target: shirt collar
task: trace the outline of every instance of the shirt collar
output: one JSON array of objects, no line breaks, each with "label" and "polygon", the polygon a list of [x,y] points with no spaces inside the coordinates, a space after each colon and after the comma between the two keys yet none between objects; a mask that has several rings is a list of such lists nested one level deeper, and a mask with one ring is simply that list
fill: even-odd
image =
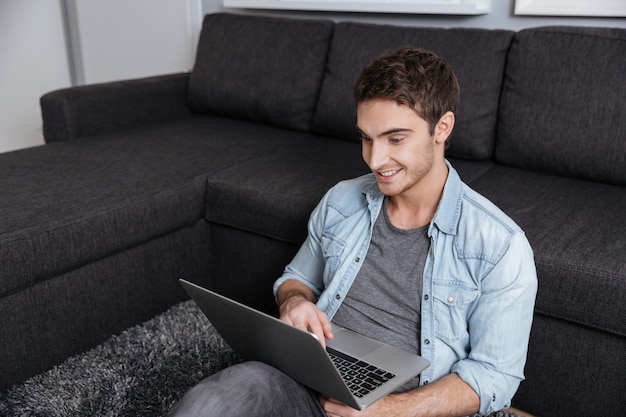
[{"label": "shirt collar", "polygon": [[[461,200],[461,196],[463,192],[463,184],[456,170],[452,166],[446,159],[446,164],[449,170],[440,201],[433,219],[430,224],[428,234],[432,236],[433,227],[437,227],[441,232],[452,235],[456,234],[458,221],[460,214]],[[369,205],[371,211],[378,210],[384,197],[380,192],[374,179],[374,181],[363,190]]]},{"label": "shirt collar", "polygon": [[443,192],[437,209],[429,230],[429,236],[432,232],[432,228],[435,226],[444,233],[454,235],[457,231],[457,227],[460,214],[461,202],[461,197],[463,193],[463,184],[456,170],[452,166],[446,159],[446,164],[449,170],[448,176],[445,183]]}]

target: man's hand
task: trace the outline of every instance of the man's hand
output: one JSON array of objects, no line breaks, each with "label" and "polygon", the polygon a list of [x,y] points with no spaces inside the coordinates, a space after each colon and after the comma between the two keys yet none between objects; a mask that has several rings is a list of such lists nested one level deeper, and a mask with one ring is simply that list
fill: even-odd
[{"label": "man's hand", "polygon": [[365,409],[360,411],[346,405],[334,399],[321,396],[319,398],[322,406],[328,417],[377,417],[381,416],[390,417],[395,416],[395,414],[391,414],[391,410],[387,407],[385,405],[389,397],[385,397]]},{"label": "man's hand", "polygon": [[480,401],[475,391],[456,374],[451,373],[432,383],[400,394],[390,394],[361,411],[356,410],[335,400],[320,396],[320,403],[329,417],[370,417],[374,416],[397,417],[419,416],[424,417],[455,417],[472,415],[479,411]]},{"label": "man's hand", "polygon": [[325,348],[325,339],[333,339],[331,324],[326,315],[315,304],[315,294],[307,287],[298,281],[290,280],[280,286],[277,293],[277,298],[279,306],[280,318],[283,321],[305,331],[309,331],[315,335]]}]

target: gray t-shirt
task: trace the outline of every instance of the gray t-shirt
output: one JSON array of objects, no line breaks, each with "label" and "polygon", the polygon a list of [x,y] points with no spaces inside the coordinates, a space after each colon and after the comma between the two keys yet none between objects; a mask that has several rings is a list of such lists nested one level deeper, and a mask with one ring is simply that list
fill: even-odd
[{"label": "gray t-shirt", "polygon": [[[344,300],[333,318],[334,323],[370,337],[418,354],[420,350],[421,294],[424,266],[431,242],[427,234],[428,225],[416,229],[406,230],[395,228],[387,216],[387,200],[386,198],[381,213],[376,221],[367,255],[362,266]],[[415,378],[397,391],[405,391],[419,385],[419,378]]]}]

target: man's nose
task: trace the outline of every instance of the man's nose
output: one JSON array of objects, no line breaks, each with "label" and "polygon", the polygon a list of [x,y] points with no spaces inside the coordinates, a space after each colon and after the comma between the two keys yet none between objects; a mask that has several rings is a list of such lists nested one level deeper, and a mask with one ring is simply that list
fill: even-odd
[{"label": "man's nose", "polygon": [[381,168],[385,166],[389,159],[388,150],[384,143],[374,141],[371,145],[370,155],[369,160],[369,164],[372,169],[377,169]]}]

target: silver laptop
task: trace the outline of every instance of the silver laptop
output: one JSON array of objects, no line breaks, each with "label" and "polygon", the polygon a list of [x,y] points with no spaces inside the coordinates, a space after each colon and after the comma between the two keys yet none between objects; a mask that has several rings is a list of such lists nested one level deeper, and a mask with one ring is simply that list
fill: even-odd
[{"label": "silver laptop", "polygon": [[391,392],[429,367],[429,362],[419,356],[369,338],[332,324],[334,338],[326,341],[326,351],[313,334],[296,328],[278,319],[234,301],[185,280],[180,279],[181,284],[227,343],[245,359],[261,361],[275,367],[295,380],[321,393],[336,399],[356,409],[363,409]]}]

